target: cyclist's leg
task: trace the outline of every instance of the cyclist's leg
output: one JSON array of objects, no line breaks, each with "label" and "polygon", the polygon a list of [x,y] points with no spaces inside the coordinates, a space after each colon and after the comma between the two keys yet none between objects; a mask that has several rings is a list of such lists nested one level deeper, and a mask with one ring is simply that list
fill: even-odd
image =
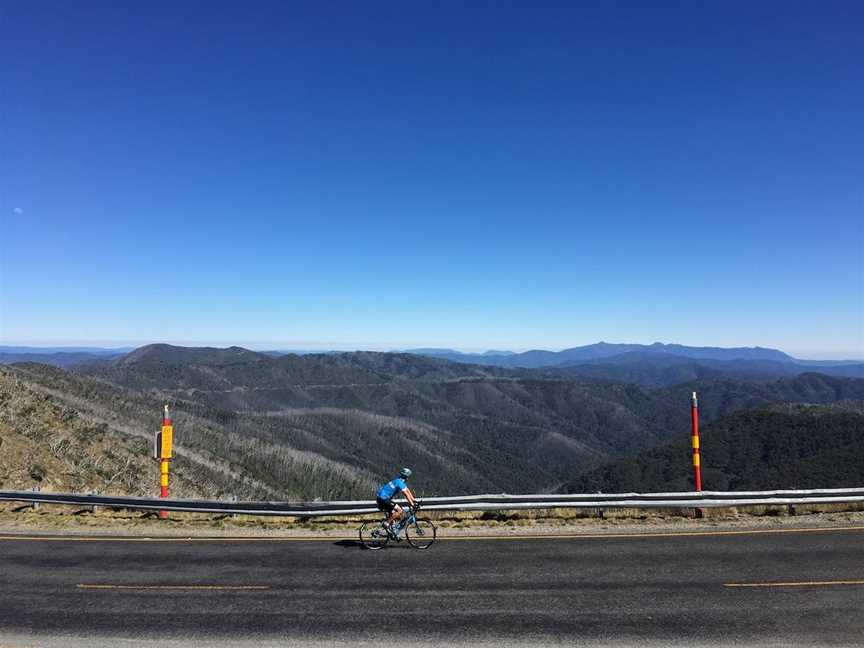
[{"label": "cyclist's leg", "polygon": [[376,498],[376,503],[379,509],[387,514],[387,519],[386,517],[385,523],[389,526],[392,522],[394,518],[394,510],[398,507],[390,500],[384,500],[380,498]]},{"label": "cyclist's leg", "polygon": [[393,503],[393,509],[388,520],[389,523],[392,524],[395,522],[399,522],[402,518],[403,514],[403,510],[400,505]]}]

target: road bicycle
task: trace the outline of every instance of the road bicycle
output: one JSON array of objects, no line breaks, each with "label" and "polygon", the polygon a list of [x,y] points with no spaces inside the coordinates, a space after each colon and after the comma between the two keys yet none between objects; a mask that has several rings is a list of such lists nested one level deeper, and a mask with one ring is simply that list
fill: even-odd
[{"label": "road bicycle", "polygon": [[436,527],[429,518],[417,518],[416,515],[420,508],[419,502],[412,507],[405,507],[403,517],[388,531],[385,525],[388,515],[379,521],[365,522],[359,529],[360,542],[364,547],[374,550],[382,549],[391,540],[398,542],[402,540],[401,536],[404,532],[405,538],[411,546],[417,549],[425,549],[432,545],[436,538]]}]

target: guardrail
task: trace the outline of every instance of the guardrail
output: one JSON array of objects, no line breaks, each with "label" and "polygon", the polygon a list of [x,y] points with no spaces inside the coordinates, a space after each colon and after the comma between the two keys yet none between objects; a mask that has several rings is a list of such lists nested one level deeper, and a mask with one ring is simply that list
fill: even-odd
[{"label": "guardrail", "polygon": [[[530,509],[575,508],[701,508],[758,505],[823,504],[834,503],[864,502],[864,488],[846,489],[781,490],[767,491],[704,491],[700,492],[544,495],[523,495],[493,494],[453,497],[436,497],[422,498],[423,508],[427,510],[454,511],[484,511]],[[352,515],[378,512],[374,501],[298,502],[232,502],[208,500],[172,499],[25,491],[0,491],[0,500],[38,504],[52,504],[207,513],[304,517]]]}]

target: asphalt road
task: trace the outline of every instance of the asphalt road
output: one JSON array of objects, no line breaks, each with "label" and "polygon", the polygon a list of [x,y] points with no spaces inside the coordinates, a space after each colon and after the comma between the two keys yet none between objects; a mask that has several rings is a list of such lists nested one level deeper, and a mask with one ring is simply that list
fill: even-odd
[{"label": "asphalt road", "polygon": [[400,544],[378,552],[362,550],[352,542],[280,540],[240,541],[157,541],[0,539],[0,642],[1,646],[132,645],[147,641],[166,646],[245,645],[441,645],[484,642],[499,648],[508,645],[864,645],[864,528],[840,530],[749,534],[527,539],[441,540],[425,553]]}]

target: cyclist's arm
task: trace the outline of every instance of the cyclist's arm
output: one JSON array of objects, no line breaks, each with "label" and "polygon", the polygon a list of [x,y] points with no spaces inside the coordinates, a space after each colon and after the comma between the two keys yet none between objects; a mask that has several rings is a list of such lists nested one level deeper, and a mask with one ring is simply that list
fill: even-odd
[{"label": "cyclist's arm", "polygon": [[413,494],[409,488],[404,488],[403,492],[408,501],[408,502],[411,506],[415,506],[416,500]]}]

